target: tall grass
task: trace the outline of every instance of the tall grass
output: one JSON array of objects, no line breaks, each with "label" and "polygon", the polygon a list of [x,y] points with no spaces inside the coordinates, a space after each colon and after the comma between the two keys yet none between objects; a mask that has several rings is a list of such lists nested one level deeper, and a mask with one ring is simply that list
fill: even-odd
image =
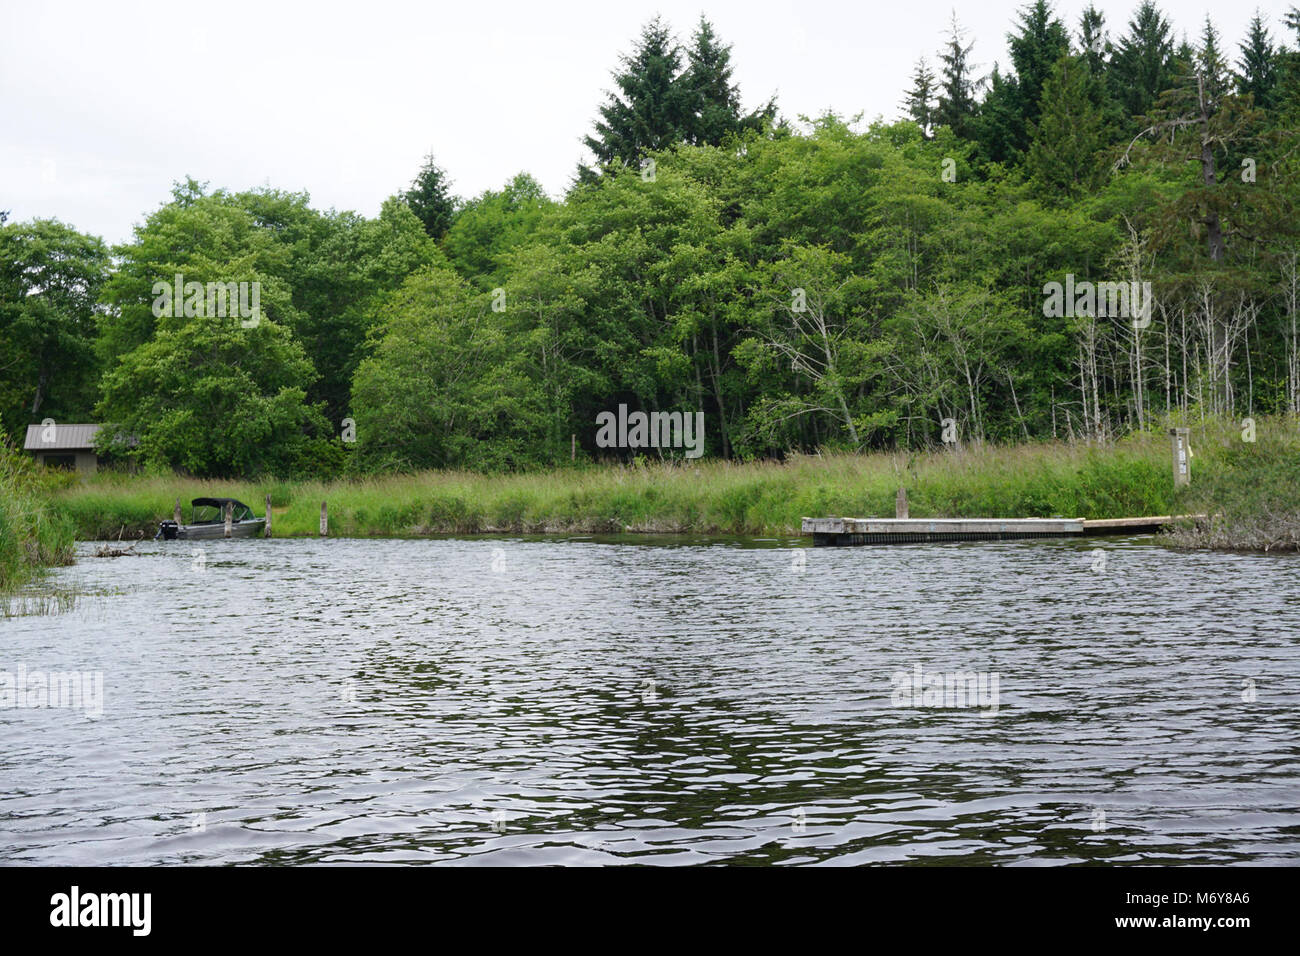
[{"label": "tall grass", "polygon": [[1258,420],[1254,441],[1246,441],[1242,427],[1224,424],[1202,429],[1199,444],[1193,434],[1192,483],[1178,498],[1183,512],[1207,514],[1208,520],[1174,530],[1171,542],[1182,547],[1207,547],[1230,550],[1300,551],[1300,423],[1290,419]]},{"label": "tall grass", "polygon": [[27,582],[46,566],[72,563],[74,524],[63,511],[52,506],[48,497],[49,487],[62,481],[58,475],[47,475],[0,437],[0,591],[7,591]]},{"label": "tall grass", "polygon": [[271,494],[275,536],[316,535],[321,501],[328,501],[331,536],[378,536],[491,532],[667,532],[741,534],[797,534],[802,516],[893,516],[896,489],[907,486],[912,516],[1030,516],[1111,517],[1169,512],[1173,504],[1167,439],[1141,435],[1113,445],[1094,448],[1056,443],[898,453],[797,456],[782,463],[705,462],[686,465],[584,466],[537,473],[486,475],[453,470],[335,482],[201,481],[180,478],[102,474],[56,495],[57,506],[74,523],[79,537],[93,539],[153,534],[159,519],[170,516],[175,500],[206,496],[233,496],[262,513],[264,496]]}]

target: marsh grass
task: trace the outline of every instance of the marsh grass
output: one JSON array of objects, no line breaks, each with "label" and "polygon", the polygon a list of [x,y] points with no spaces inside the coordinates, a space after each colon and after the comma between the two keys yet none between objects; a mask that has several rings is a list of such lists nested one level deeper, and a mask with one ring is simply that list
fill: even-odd
[{"label": "marsh grass", "polygon": [[71,563],[73,558],[74,525],[60,509],[52,506],[49,497],[51,487],[64,481],[60,476],[47,474],[6,442],[0,440],[0,593],[9,592],[34,578],[44,567]]},{"label": "marsh grass", "polygon": [[275,536],[316,536],[321,501],[328,501],[331,536],[404,536],[437,533],[595,533],[628,532],[730,534],[798,534],[801,516],[893,516],[896,489],[907,486],[912,516],[1068,517],[1113,517],[1169,512],[1173,503],[1166,438],[1148,435],[1101,447],[1055,443],[898,453],[799,455],[780,463],[704,462],[690,465],[588,466],[541,472],[487,475],[457,471],[429,472],[334,482],[226,481],[102,474],[56,494],[57,508],[71,520],[81,539],[129,538],[152,533],[180,497],[187,515],[189,499],[203,495],[235,497],[262,513],[266,493],[271,495]]},{"label": "marsh grass", "polygon": [[1255,442],[1243,441],[1241,429],[1227,425],[1203,430],[1199,447],[1193,440],[1192,483],[1179,497],[1182,512],[1207,514],[1208,521],[1188,522],[1172,530],[1168,540],[1176,546],[1190,548],[1206,547],[1223,550],[1300,551],[1300,422],[1284,418],[1258,423]]}]

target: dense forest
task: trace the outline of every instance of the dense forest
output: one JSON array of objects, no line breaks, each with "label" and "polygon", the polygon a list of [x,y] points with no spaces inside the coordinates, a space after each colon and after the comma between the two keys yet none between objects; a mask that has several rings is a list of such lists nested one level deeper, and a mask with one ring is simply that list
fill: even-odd
[{"label": "dense forest", "polygon": [[[647,24],[620,61],[568,193],[556,201],[523,172],[497,190],[461,200],[433,157],[373,218],[311,207],[309,195],[266,188],[236,193],[187,179],[116,249],[53,219],[5,223],[0,230],[0,425],[12,439],[40,420],[106,422],[100,441],[121,460],[203,476],[319,476],[418,468],[511,469],[553,464],[571,458],[629,454],[596,447],[596,415],[619,407],[705,413],[707,454],[748,460],[819,448],[861,449],[1046,439],[1099,441],[1181,420],[1300,412],[1300,9],[1275,26],[1253,17],[1238,50],[1227,50],[1213,21],[1176,28],[1151,1],[1114,28],[1092,7],[1068,25],[1042,0],[1020,9],[1005,62],[982,74],[979,48],[954,17],[932,58],[919,58],[895,118],[782,117],[774,100],[747,111],[732,76],[730,48],[704,19],[682,41],[658,18]],[[200,301],[159,314],[157,283],[259,283],[257,321],[214,315]],[[1127,308],[1114,308],[1117,284],[1135,293]],[[1149,287],[1148,310],[1132,307]]]}]

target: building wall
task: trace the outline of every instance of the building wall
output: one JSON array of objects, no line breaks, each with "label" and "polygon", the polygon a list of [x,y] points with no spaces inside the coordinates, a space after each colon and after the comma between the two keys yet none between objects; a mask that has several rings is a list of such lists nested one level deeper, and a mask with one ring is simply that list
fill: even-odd
[{"label": "building wall", "polygon": [[[35,452],[35,458],[39,463],[53,467],[60,465],[64,459],[70,457],[74,458],[74,469],[81,474],[94,474],[97,470],[97,453],[90,451],[61,450],[63,451]],[[53,460],[47,462],[47,458]]]}]

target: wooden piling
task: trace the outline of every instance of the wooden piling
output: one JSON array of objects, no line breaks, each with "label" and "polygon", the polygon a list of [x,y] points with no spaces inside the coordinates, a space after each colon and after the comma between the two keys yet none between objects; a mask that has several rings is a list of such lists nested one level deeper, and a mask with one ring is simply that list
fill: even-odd
[{"label": "wooden piling", "polygon": [[178,526],[182,524],[182,515],[181,500],[178,496],[175,500],[173,519]]},{"label": "wooden piling", "polygon": [[571,434],[571,461],[576,460],[576,434]]},{"label": "wooden piling", "polygon": [[328,527],[327,506],[326,501],[322,501],[320,515],[320,536],[324,537],[327,536]]},{"label": "wooden piling", "polygon": [[224,538],[232,538],[232,527],[233,507],[232,503],[227,502],[224,507]]},{"label": "wooden piling", "polygon": [[906,489],[903,487],[899,487],[896,497],[896,519],[905,519],[909,518],[909,509]]},{"label": "wooden piling", "polygon": [[268,538],[272,538],[272,520],[271,497],[268,493],[265,497],[265,518],[264,537]]}]

